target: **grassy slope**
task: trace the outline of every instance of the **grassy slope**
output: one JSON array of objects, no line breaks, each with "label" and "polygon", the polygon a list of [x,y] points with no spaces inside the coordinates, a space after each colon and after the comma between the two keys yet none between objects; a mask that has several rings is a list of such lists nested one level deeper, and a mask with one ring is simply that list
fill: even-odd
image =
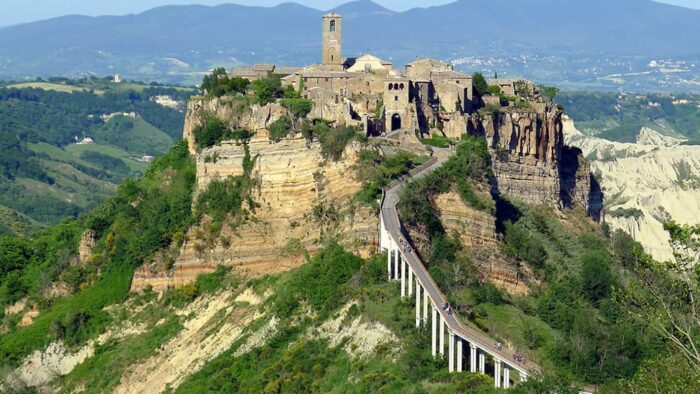
[{"label": "grassy slope", "polygon": [[[0,365],[16,365],[23,357],[36,349],[42,348],[58,336],[67,335],[66,342],[81,343],[103,331],[111,318],[103,309],[107,305],[123,302],[127,296],[134,268],[150,258],[156,250],[171,244],[175,232],[181,232],[189,226],[191,215],[189,211],[194,181],[194,166],[189,157],[185,143],[181,142],[168,154],[158,159],[142,179],[135,181],[129,181],[122,185],[118,194],[100,207],[84,217],[63,222],[30,239],[33,250],[29,260],[19,271],[21,280],[29,286],[25,294],[19,293],[16,298],[27,294],[35,298],[40,289],[44,274],[54,275],[49,280],[56,280],[62,273],[54,270],[62,265],[68,272],[67,260],[77,253],[77,244],[81,234],[87,226],[98,231],[99,240],[95,252],[97,258],[86,267],[87,275],[80,279],[77,287],[83,289],[72,296],[52,301],[42,307],[42,311],[31,326],[16,328],[0,337]],[[56,329],[56,322],[73,326],[73,331],[61,334]],[[76,323],[68,317],[79,315],[87,316],[84,321]],[[90,269],[99,267],[102,273],[98,278],[90,274]],[[139,205],[133,206],[132,201],[142,199]]]}]

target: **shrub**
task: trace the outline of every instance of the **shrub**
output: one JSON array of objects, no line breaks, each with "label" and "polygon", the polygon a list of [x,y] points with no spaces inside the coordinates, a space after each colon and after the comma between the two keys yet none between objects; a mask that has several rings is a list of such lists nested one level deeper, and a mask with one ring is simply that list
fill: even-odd
[{"label": "shrub", "polygon": [[269,134],[269,139],[274,142],[278,142],[287,136],[292,129],[292,123],[290,118],[286,116],[283,116],[268,126]]},{"label": "shrub", "polygon": [[224,68],[216,68],[212,73],[205,76],[202,81],[201,88],[209,97],[220,97],[224,95],[237,93],[241,95],[245,93],[249,84],[249,80],[238,77],[230,78]]},{"label": "shrub", "polygon": [[312,100],[305,99],[299,98],[286,98],[281,100],[281,104],[296,118],[303,118],[307,116],[310,112],[312,110],[313,104]]},{"label": "shrub", "polygon": [[335,161],[340,160],[345,149],[349,142],[353,140],[357,135],[355,129],[347,126],[343,126],[329,127],[325,125],[320,125],[316,128],[322,147],[322,154],[325,158],[329,158]]},{"label": "shrub", "polygon": [[259,79],[253,82],[253,88],[255,92],[257,100],[260,105],[265,105],[274,102],[276,99],[284,96],[284,92],[281,86],[281,81],[279,76],[274,74],[267,77]]}]

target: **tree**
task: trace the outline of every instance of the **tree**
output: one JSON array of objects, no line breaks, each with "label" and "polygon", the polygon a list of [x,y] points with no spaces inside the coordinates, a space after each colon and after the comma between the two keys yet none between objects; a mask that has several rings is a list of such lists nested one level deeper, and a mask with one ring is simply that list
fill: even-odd
[{"label": "tree", "polygon": [[281,81],[279,75],[271,75],[267,77],[259,79],[253,82],[253,88],[257,97],[258,101],[261,105],[265,105],[274,101],[284,95],[284,92],[281,85]]},{"label": "tree", "polygon": [[622,298],[633,317],[647,323],[687,360],[692,369],[700,374],[700,308],[697,297],[700,286],[700,225],[680,225],[673,220],[664,224],[664,228],[670,235],[670,243],[674,256],[673,260],[660,263],[655,261],[648,255],[643,255],[638,258],[633,271],[635,279],[631,284],[629,294]]},{"label": "tree", "polygon": [[547,102],[552,103],[559,92],[560,90],[559,88],[552,86],[548,86],[542,85],[541,84],[540,89],[545,98],[546,98]]},{"label": "tree", "polygon": [[486,94],[488,89],[488,84],[482,73],[478,72],[477,72],[473,74],[473,86],[474,90],[478,96],[482,96]]}]

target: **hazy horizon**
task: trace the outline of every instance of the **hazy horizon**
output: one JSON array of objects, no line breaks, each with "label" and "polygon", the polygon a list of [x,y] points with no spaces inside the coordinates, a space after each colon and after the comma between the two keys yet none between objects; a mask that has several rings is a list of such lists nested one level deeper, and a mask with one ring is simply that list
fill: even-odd
[{"label": "hazy horizon", "polygon": [[[215,0],[123,0],[118,2],[93,0],[65,0],[57,3],[53,0],[0,0],[0,8],[4,11],[0,16],[0,27],[8,26],[52,18],[65,15],[74,14],[93,16],[106,15],[119,15],[142,12],[155,7],[170,5],[183,5],[190,4],[213,5],[228,3],[255,6],[273,6],[289,1],[271,0],[239,0],[235,1]],[[373,0],[378,4],[395,11],[403,11],[417,7],[428,7],[450,3],[455,0]],[[353,0],[297,0],[293,2],[318,9],[325,10],[347,3]],[[700,9],[700,0],[654,0],[658,2],[691,8]]]}]

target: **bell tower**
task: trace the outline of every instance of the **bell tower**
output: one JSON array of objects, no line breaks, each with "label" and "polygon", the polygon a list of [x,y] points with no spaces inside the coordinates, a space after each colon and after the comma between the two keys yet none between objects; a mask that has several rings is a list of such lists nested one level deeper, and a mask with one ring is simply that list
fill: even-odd
[{"label": "bell tower", "polygon": [[342,57],[341,44],[342,46],[342,15],[332,12],[323,17],[323,35],[322,33],[323,43],[322,64],[338,66],[342,65],[344,60]]}]

